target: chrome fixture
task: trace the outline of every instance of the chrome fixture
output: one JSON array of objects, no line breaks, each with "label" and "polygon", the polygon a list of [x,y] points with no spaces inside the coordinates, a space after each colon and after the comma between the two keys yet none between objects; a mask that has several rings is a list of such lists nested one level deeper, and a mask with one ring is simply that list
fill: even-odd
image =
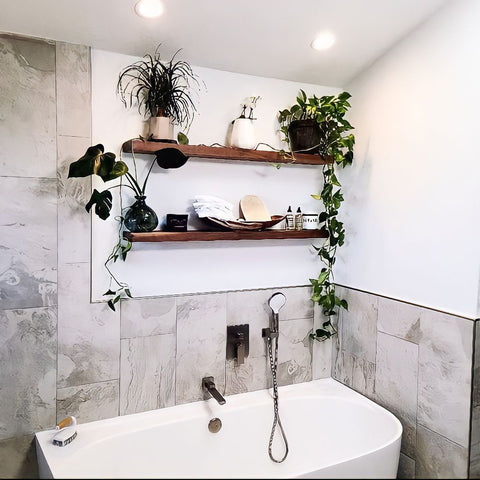
[{"label": "chrome fixture", "polygon": [[225,404],[227,402],[224,398],[216,388],[215,385],[213,376],[210,376],[202,378],[202,387],[208,399],[210,395],[211,396],[221,405]]},{"label": "chrome fixture", "polygon": [[212,418],[209,422],[208,426],[208,430],[212,433],[218,433],[218,432],[222,427],[222,423],[220,419],[218,418]]},{"label": "chrome fixture", "polygon": [[243,364],[245,359],[249,353],[249,327],[248,323],[243,325],[227,326],[227,335],[226,358],[229,359],[235,359],[237,365]]},{"label": "chrome fixture", "polygon": [[286,302],[286,298],[284,294],[279,291],[271,296],[268,302],[273,314],[271,318],[269,328],[262,329],[262,336],[265,337],[274,338],[278,338],[279,326],[279,310],[284,306]]},{"label": "chrome fixture", "polygon": [[[268,303],[272,311],[272,315],[269,328],[262,328],[262,336],[266,339],[272,377],[273,389],[274,417],[268,448],[268,452],[271,460],[276,463],[282,463],[286,458],[289,451],[287,439],[280,419],[278,402],[279,400],[277,379],[278,357],[279,318],[279,310],[286,304],[286,296],[280,292],[277,292],[270,297]],[[275,459],[272,453],[272,447],[277,424],[279,426],[285,447],[285,452],[283,457],[279,460]]]}]

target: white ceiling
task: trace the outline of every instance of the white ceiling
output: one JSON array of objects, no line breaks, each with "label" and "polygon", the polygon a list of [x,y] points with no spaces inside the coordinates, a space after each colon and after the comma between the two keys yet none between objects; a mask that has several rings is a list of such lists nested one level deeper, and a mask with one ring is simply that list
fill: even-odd
[{"label": "white ceiling", "polygon": [[[341,87],[449,0],[164,0],[165,12],[159,19],[142,19],[134,13],[135,0],[0,0],[0,31],[24,34],[44,38],[88,45],[99,49],[140,56],[153,52],[157,44],[162,43],[161,56],[167,61],[176,50],[183,49],[178,58],[197,66],[316,84]],[[315,35],[324,30],[330,30],[338,38],[336,43],[329,51],[315,52],[309,45]]]}]

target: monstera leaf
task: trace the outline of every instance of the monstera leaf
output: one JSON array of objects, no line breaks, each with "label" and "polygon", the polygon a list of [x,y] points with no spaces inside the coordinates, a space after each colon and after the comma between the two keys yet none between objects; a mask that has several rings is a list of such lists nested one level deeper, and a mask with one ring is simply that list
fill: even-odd
[{"label": "monstera leaf", "polygon": [[85,207],[88,213],[94,204],[95,206],[95,212],[102,220],[106,220],[109,217],[112,206],[112,195],[110,191],[106,190],[102,192],[98,192],[95,188],[89,201]]},{"label": "monstera leaf", "polygon": [[116,162],[114,153],[108,152],[104,153],[104,147],[101,143],[88,148],[84,156],[83,156],[77,161],[70,164],[68,177],[84,177],[95,174],[101,177],[104,182],[120,177],[128,172],[128,167],[124,162],[120,161]]}]

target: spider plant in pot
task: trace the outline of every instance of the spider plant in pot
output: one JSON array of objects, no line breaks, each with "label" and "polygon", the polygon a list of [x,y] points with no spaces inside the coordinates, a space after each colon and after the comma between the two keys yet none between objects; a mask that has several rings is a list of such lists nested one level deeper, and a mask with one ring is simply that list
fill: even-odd
[{"label": "spider plant in pot", "polygon": [[147,140],[174,142],[173,126],[178,125],[188,131],[195,114],[196,108],[190,92],[193,87],[199,87],[198,78],[186,61],[176,59],[180,49],[175,53],[169,61],[165,62],[161,59],[158,45],[153,55],[147,54],[140,60],[122,69],[117,82],[117,91],[126,108],[131,108],[136,102],[139,112],[149,119],[149,136]]},{"label": "spider plant in pot", "polygon": [[285,136],[284,140],[288,143],[294,153],[293,136],[289,127],[296,119],[310,119],[317,124],[319,136],[311,140],[310,153],[318,154],[324,157],[332,157],[334,162],[324,164],[322,168],[323,180],[323,186],[320,193],[311,195],[317,200],[322,201],[324,210],[319,214],[319,222],[323,224],[328,235],[322,247],[315,247],[318,256],[324,265],[317,278],[310,279],[313,289],[312,300],[321,306],[324,319],[322,326],[310,334],[310,338],[320,341],[326,340],[337,332],[332,321],[339,308],[349,309],[346,300],[339,298],[336,294],[333,271],[333,267],[335,263],[337,248],[343,246],[345,239],[345,230],[343,224],[337,217],[339,210],[344,199],[341,190],[341,185],[336,174],[336,168],[345,167],[352,164],[355,139],[354,135],[348,132],[354,127],[344,118],[351,105],[348,100],[352,96],[347,92],[343,92],[337,95],[320,97],[314,96],[308,97],[301,89],[294,106],[279,112],[279,119],[281,126],[281,130]]}]

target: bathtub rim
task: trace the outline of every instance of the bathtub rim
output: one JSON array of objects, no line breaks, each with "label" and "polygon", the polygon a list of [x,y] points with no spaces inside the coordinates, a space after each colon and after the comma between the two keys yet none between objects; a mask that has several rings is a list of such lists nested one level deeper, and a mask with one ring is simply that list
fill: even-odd
[{"label": "bathtub rim", "polygon": [[[202,418],[206,415],[214,417],[220,416],[225,409],[246,409],[256,405],[262,405],[272,400],[272,388],[229,395],[224,396],[227,401],[226,405],[221,406],[216,403],[214,399],[202,400],[151,410],[97,420],[78,424],[78,428],[86,432],[99,428],[106,428],[108,434],[94,441],[88,441],[80,435],[71,445],[77,445],[78,449],[88,447],[126,433],[133,433],[157,427],[159,425],[169,424],[192,418]],[[363,451],[357,455],[348,456],[344,461],[351,461],[380,451],[396,443],[400,446],[403,429],[402,424],[396,416],[384,407],[346,385],[331,377],[319,379],[279,387],[280,403],[286,398],[303,398],[307,396],[320,396],[324,395],[355,403],[359,402],[379,412],[393,423],[395,432],[390,439],[369,450]],[[40,470],[47,474],[39,478],[62,478],[65,459],[61,450],[68,447],[55,447],[48,442],[57,430],[51,429],[37,432],[35,436],[37,451],[37,462]],[[299,477],[310,472],[306,472],[299,472]],[[243,401],[247,395],[249,397],[247,402]],[[53,464],[56,460],[61,464]],[[57,469],[63,470],[57,473]]]}]

